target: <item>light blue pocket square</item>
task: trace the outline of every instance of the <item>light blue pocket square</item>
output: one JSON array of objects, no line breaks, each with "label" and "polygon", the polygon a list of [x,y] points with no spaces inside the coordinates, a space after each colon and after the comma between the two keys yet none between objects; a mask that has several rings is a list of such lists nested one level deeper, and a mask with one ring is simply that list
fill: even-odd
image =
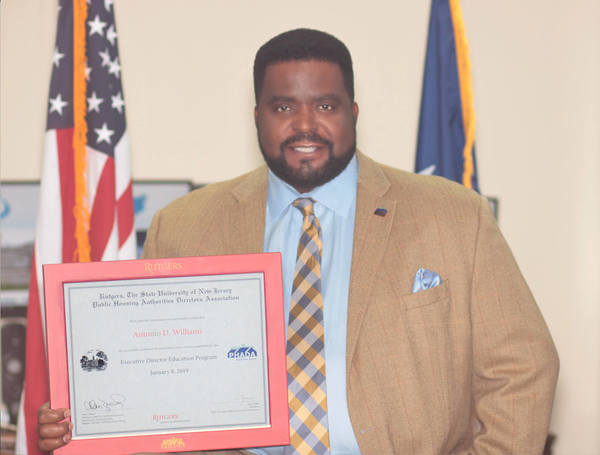
[{"label": "light blue pocket square", "polygon": [[440,275],[436,273],[426,269],[420,268],[417,272],[413,283],[412,292],[415,293],[435,287],[439,285],[442,281]]}]

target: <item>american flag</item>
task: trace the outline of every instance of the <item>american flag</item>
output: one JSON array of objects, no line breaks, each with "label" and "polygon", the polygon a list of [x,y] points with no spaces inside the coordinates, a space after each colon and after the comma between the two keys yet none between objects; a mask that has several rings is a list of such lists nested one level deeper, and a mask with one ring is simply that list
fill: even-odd
[{"label": "american flag", "polygon": [[135,239],[128,139],[125,120],[125,111],[112,0],[60,0],[56,42],[53,57],[39,207],[29,294],[25,383],[17,439],[17,454],[37,454],[37,410],[48,398],[48,379],[46,363],[42,265],[50,263],[128,259],[135,258]]}]

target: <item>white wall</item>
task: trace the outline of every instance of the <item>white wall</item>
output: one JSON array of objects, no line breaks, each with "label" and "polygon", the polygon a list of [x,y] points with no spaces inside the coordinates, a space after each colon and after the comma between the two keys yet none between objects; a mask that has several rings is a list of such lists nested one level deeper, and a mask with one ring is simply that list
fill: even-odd
[{"label": "white wall", "polygon": [[[477,138],[480,183],[484,193],[500,198],[500,224],[542,309],[557,345],[562,365],[551,430],[559,436],[554,448],[557,455],[597,455],[600,451],[600,216],[600,4],[597,0],[543,0],[490,2],[462,0],[463,12],[471,48],[478,129]],[[135,178],[181,178],[203,183],[236,176],[260,163],[252,118],[253,100],[251,74],[253,56],[258,46],[278,32],[302,25],[330,31],[348,44],[355,62],[357,100],[361,109],[359,121],[359,147],[378,160],[410,170],[413,164],[429,2],[306,0],[302,4],[274,1],[115,0],[121,59]],[[57,0],[4,0],[0,5],[1,23],[0,115],[1,179],[39,179]]]},{"label": "white wall", "polygon": [[479,121],[478,134],[480,177],[485,193],[500,195],[500,224],[535,295],[551,330],[561,358],[561,368],[551,430],[557,434],[556,453],[560,455],[600,455],[600,80],[600,2],[579,0],[567,2],[527,1],[494,2],[494,8],[474,0],[462,1],[472,49],[476,105]]}]

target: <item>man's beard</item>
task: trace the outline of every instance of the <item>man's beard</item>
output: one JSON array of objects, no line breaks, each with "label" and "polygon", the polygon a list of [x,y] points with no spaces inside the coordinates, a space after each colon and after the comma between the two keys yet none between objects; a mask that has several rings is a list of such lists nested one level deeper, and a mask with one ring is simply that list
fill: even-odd
[{"label": "man's beard", "polygon": [[[333,143],[321,137],[315,133],[310,133],[306,134],[298,134],[290,137],[280,144],[280,154],[276,157],[271,157],[266,154],[260,139],[260,133],[258,136],[259,145],[264,159],[271,171],[281,179],[295,188],[305,188],[307,191],[322,185],[333,179],[344,170],[354,155],[356,148],[356,144],[355,140],[345,153],[338,157],[334,156],[333,151]],[[311,166],[310,160],[301,161],[301,167],[295,170],[288,165],[285,158],[285,148],[295,142],[300,142],[305,141],[322,144],[327,147],[328,153],[328,159],[321,167],[316,169]]]}]

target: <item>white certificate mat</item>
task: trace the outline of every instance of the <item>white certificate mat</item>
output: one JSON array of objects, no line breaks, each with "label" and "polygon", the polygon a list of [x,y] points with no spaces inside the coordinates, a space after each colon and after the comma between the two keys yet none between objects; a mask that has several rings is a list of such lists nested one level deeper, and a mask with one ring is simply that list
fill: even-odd
[{"label": "white certificate mat", "polygon": [[264,277],[262,273],[228,274],[64,283],[65,315],[70,398],[74,439],[195,431],[210,431],[240,428],[257,428],[269,426],[269,392],[266,344]]}]

